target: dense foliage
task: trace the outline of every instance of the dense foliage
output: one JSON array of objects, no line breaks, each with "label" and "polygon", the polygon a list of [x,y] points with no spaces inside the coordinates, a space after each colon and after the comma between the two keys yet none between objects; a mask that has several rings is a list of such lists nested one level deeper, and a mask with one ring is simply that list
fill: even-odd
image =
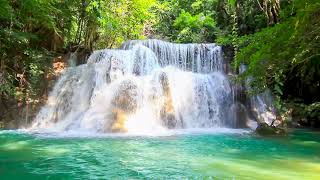
[{"label": "dense foliage", "polygon": [[276,106],[281,112],[288,111],[288,106],[283,103],[284,101],[291,105],[293,101],[300,101],[294,108],[299,107],[303,107],[300,112],[303,116],[320,122],[318,104],[320,100],[319,91],[320,93],[320,2],[315,0],[308,0],[306,1],[295,1],[283,7],[280,17],[281,21],[273,26],[265,28],[258,32],[248,36],[243,36],[238,39],[239,51],[236,55],[235,62],[236,66],[242,63],[249,65],[248,70],[244,75],[243,78],[250,76],[254,77],[251,85],[257,92],[262,91],[267,88],[273,89],[276,99]]},{"label": "dense foliage", "polygon": [[148,11],[154,0],[120,0],[94,1],[76,0],[72,1],[56,0],[0,0],[0,57],[1,63],[0,70],[0,94],[2,99],[7,98],[14,97],[19,100],[34,96],[39,95],[41,86],[53,56],[64,48],[69,47],[69,50],[83,48],[91,50],[97,48],[113,47],[126,40],[142,38],[144,25],[152,14]]},{"label": "dense foliage", "polygon": [[189,0],[160,0],[157,4],[153,9],[155,14],[159,14],[157,23],[154,25],[155,31],[156,36],[172,41],[184,43],[191,42],[214,42],[217,29],[217,24],[213,16],[215,12],[213,9],[207,8],[212,6],[216,1]]},{"label": "dense foliage", "polygon": [[[320,3],[315,1],[313,2],[297,1],[295,5],[284,10],[282,18],[282,22],[270,27],[263,29],[255,34],[239,38],[240,50],[236,57],[236,61],[239,63],[244,63],[249,65],[249,69],[247,73],[255,77],[255,80],[252,82],[254,87],[261,88],[270,87],[274,86],[275,91],[282,96],[285,83],[294,79],[299,81],[294,88],[298,88],[303,90],[303,85],[312,88],[316,88],[319,86],[320,74],[319,68],[320,68],[319,58],[320,48]],[[314,99],[308,99],[311,101],[317,101],[319,97],[315,96]]]}]

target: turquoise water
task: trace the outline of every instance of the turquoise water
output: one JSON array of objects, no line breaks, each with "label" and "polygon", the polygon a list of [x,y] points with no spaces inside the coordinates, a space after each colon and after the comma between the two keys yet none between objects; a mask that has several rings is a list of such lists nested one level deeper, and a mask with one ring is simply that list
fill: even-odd
[{"label": "turquoise water", "polygon": [[129,179],[249,179],[320,179],[320,133],[304,131],[296,131],[287,137],[279,138],[267,138],[257,137],[247,133],[185,134],[155,137],[65,137],[53,135],[33,134],[10,131],[0,131],[0,179]]}]

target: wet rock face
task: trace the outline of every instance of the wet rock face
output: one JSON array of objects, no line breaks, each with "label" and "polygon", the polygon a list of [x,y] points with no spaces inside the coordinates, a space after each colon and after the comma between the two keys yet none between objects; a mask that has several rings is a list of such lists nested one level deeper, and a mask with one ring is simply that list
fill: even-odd
[{"label": "wet rock face", "polygon": [[136,84],[129,80],[127,80],[122,82],[120,86],[116,95],[112,101],[113,108],[112,111],[112,118],[113,120],[110,127],[107,129],[112,131],[110,132],[125,132],[128,130],[125,128],[125,124],[127,120],[127,116],[132,113],[133,113],[137,110],[138,104],[138,88]]},{"label": "wet rock face", "polygon": [[120,109],[125,112],[128,113],[136,112],[134,111],[137,109],[138,103],[138,89],[137,85],[133,82],[129,80],[125,80],[127,81],[123,81],[120,86],[116,95],[112,101],[112,105],[116,108]]},{"label": "wet rock face", "polygon": [[280,135],[284,135],[286,134],[286,130],[279,127],[271,126],[270,126],[266,123],[260,123],[257,128],[256,131],[257,134],[264,136]]},{"label": "wet rock face", "polygon": [[232,110],[236,112],[235,113],[237,120],[236,127],[239,128],[246,128],[248,127],[247,123],[249,120],[247,109],[243,104],[239,103],[234,103],[236,104],[232,106]]},{"label": "wet rock face", "polygon": [[[238,85],[235,87],[236,91],[236,97],[237,101],[238,101],[245,105],[248,112],[249,117],[255,120],[257,123],[262,124],[266,124],[270,126],[273,125],[277,126],[281,124],[281,122],[277,121],[276,120],[276,110],[274,106],[273,100],[273,96],[272,92],[268,89],[261,93],[252,95],[247,94],[247,92],[253,89],[250,87],[250,83],[253,79],[253,77],[247,77],[247,79],[241,84],[243,85]],[[239,66],[239,74],[243,73],[247,70],[247,66],[243,64]]]},{"label": "wet rock face", "polygon": [[160,112],[160,117],[162,120],[162,121],[167,128],[171,129],[175,128],[177,123],[176,120],[174,113],[174,109],[172,101],[171,91],[170,90],[168,78],[166,74],[164,73],[162,73],[159,78],[160,83],[162,87],[162,89],[164,96],[164,103],[162,108]]}]

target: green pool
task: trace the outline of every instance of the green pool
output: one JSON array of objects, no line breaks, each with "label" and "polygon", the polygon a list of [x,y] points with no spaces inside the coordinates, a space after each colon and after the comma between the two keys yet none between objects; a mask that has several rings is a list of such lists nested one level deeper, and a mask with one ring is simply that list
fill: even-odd
[{"label": "green pool", "polygon": [[0,131],[0,179],[131,179],[274,179],[300,179],[320,179],[320,133],[298,130],[287,137],[279,138],[267,138],[257,137],[247,133],[203,133],[199,134],[189,133],[184,133],[177,135],[153,137],[100,136],[94,137],[79,137],[50,134],[34,134],[15,131]]}]

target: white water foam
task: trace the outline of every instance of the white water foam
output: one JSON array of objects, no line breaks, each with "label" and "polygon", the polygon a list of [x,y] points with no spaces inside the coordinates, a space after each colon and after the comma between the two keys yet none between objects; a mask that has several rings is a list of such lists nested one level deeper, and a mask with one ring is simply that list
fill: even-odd
[{"label": "white water foam", "polygon": [[223,69],[223,61],[221,47],[214,44],[176,44],[155,40],[146,40],[144,41],[130,41],[124,44],[122,49],[108,49],[96,51],[91,55],[86,64],[70,68],[65,72],[55,86],[49,97],[47,104],[41,109],[29,131],[55,132],[113,133],[142,134],[166,134],[172,130],[187,129],[235,128],[236,120],[230,109],[233,103],[233,96],[230,83]]}]

